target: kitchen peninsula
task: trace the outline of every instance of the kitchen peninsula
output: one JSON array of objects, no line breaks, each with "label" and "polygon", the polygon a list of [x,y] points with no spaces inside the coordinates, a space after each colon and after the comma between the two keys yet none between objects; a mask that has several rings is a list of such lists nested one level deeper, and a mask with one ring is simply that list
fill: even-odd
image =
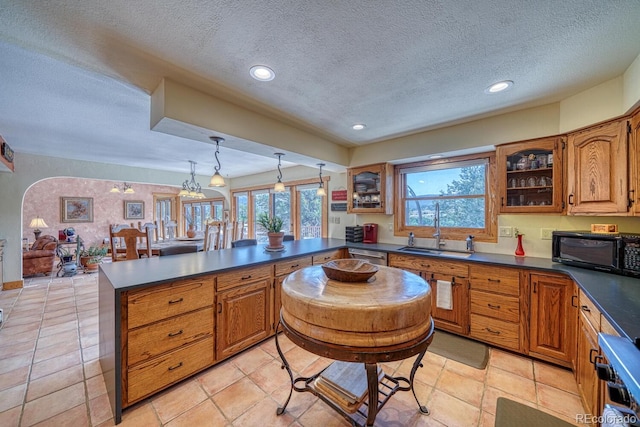
[{"label": "kitchen peninsula", "polygon": [[[245,247],[102,265],[99,275],[99,311],[100,361],[116,423],[120,422],[123,409],[169,386],[233,355],[274,334],[280,306],[280,285],[286,275],[305,267],[346,256],[345,248],[354,247],[384,251],[390,254],[404,254],[398,245],[348,243],[339,239],[310,239],[285,242],[285,252],[266,252],[262,246]],[[554,263],[549,259],[475,253],[463,259],[441,255],[415,255],[428,259],[438,258],[439,263],[464,263],[473,266],[489,265],[516,269],[527,274],[550,273],[570,277],[601,312],[603,316],[619,334],[633,340],[640,335],[640,279],[584,270]],[[523,314],[520,323],[528,324],[530,316]],[[521,346],[519,351],[528,355],[528,346]]]}]

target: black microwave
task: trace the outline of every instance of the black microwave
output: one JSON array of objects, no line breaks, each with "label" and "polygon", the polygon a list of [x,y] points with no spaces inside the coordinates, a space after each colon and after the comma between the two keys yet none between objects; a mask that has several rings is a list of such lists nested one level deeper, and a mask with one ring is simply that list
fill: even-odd
[{"label": "black microwave", "polygon": [[640,277],[640,234],[600,234],[577,231],[553,231],[552,236],[552,260],[570,265],[613,273]]}]

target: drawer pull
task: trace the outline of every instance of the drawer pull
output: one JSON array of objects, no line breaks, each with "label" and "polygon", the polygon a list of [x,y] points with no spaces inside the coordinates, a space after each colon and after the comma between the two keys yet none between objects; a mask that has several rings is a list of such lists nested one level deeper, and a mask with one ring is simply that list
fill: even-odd
[{"label": "drawer pull", "polygon": [[184,301],[183,297],[180,298],[175,300],[172,300],[168,301],[168,304],[174,304],[179,303]]},{"label": "drawer pull", "polygon": [[295,268],[299,267],[299,264],[296,264],[291,266],[292,269]]},{"label": "drawer pull", "polygon": [[326,256],[322,259],[327,260],[331,259],[331,256]]},{"label": "drawer pull", "polygon": [[168,337],[172,337],[177,336],[183,333],[183,330],[179,330],[178,332],[172,332],[168,334]]},{"label": "drawer pull", "polygon": [[222,313],[222,303],[218,303],[218,314]]},{"label": "drawer pull", "polygon": [[485,328],[486,331],[492,334],[496,335],[500,335],[500,333],[502,332],[493,330],[490,328]]},{"label": "drawer pull", "polygon": [[246,280],[251,278],[252,276],[253,275],[249,275],[245,276],[243,276],[242,275],[241,280]]},{"label": "drawer pull", "polygon": [[599,350],[594,348],[591,348],[589,354],[589,359],[590,363],[594,365],[594,369],[597,369],[596,364],[598,360],[602,360],[604,358],[600,355],[598,355]]},{"label": "drawer pull", "polygon": [[179,368],[183,366],[183,362],[180,362],[180,363],[174,366],[168,367],[168,371],[171,371]]},{"label": "drawer pull", "polygon": [[494,305],[489,303],[487,304],[489,308],[497,310],[501,308],[501,306],[499,305]]},{"label": "drawer pull", "polygon": [[499,279],[495,279],[489,278],[487,280],[490,282],[494,282],[499,283],[502,281]]},{"label": "drawer pull", "polygon": [[426,264],[420,263],[420,266],[424,268],[429,268],[431,267],[430,264]]},{"label": "drawer pull", "polygon": [[581,307],[582,311],[587,312],[591,312],[590,308],[586,305],[582,305]]}]

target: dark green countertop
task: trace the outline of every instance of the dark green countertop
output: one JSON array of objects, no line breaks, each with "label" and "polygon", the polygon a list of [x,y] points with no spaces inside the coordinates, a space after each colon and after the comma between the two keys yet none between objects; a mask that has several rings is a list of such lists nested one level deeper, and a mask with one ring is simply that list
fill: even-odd
[{"label": "dark green countertop", "polygon": [[[399,250],[403,245],[348,243],[341,239],[322,239],[318,238],[284,242],[285,252],[266,252],[263,245],[144,259],[133,262],[106,263],[101,266],[102,273],[107,277],[117,292],[173,280],[220,272],[244,266],[271,263],[299,256],[308,255],[344,247],[350,247],[394,253],[408,254]],[[572,267],[553,262],[549,259],[532,257],[519,258],[515,256],[483,253],[475,253],[466,258],[450,257],[443,255],[436,255],[439,258],[563,273],[571,277],[593,301],[618,332],[631,339],[640,338],[640,279]]]}]

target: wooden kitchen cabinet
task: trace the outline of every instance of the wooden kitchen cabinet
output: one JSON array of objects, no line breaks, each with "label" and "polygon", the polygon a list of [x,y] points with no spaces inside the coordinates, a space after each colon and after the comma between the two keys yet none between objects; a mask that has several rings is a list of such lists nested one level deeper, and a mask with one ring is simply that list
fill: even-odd
[{"label": "wooden kitchen cabinet", "polygon": [[598,416],[600,412],[600,381],[594,368],[595,359],[600,356],[599,349],[597,342],[597,334],[600,329],[600,312],[584,293],[579,292],[579,312],[576,363],[575,375],[582,402],[588,413]]},{"label": "wooden kitchen cabinet", "polygon": [[630,123],[629,146],[630,170],[629,189],[630,199],[632,203],[632,213],[636,216],[640,216],[640,109],[633,114]]},{"label": "wooden kitchen cabinet", "polygon": [[354,168],[347,169],[347,213],[380,213],[389,215],[393,214],[393,165],[386,163],[380,163]]},{"label": "wooden kitchen cabinet", "polygon": [[180,280],[163,285],[127,292],[123,296],[123,309],[126,313],[122,325],[122,346],[126,349],[123,360],[123,381],[127,386],[123,388],[122,402],[125,407],[130,405],[213,364],[214,360],[214,282],[212,277],[205,276],[200,278]]},{"label": "wooden kitchen cabinet", "polygon": [[470,320],[469,335],[473,338],[515,351],[521,351],[521,333],[522,323],[520,293],[521,295],[520,273],[517,269],[471,264],[469,270],[470,306]]},{"label": "wooden kitchen cabinet", "polygon": [[498,193],[500,197],[500,213],[546,213],[563,211],[563,183],[564,135],[501,145],[496,148],[498,187]]},{"label": "wooden kitchen cabinet", "polygon": [[575,349],[576,307],[572,305],[574,284],[572,280],[564,276],[535,273],[529,274],[530,302],[529,347],[529,354],[559,364],[571,367]]},{"label": "wooden kitchen cabinet", "polygon": [[[420,274],[431,286],[432,306],[432,317],[437,328],[463,335],[467,335],[469,322],[469,266],[465,263],[436,260],[432,258],[397,254],[389,254],[389,266],[404,269],[408,271]],[[451,283],[451,294],[452,310],[438,307],[438,281]]]},{"label": "wooden kitchen cabinet", "polygon": [[572,215],[590,214],[605,215],[626,214],[629,210],[630,199],[628,191],[628,131],[629,127],[627,119],[620,119],[568,135],[567,152],[567,214]]},{"label": "wooden kitchen cabinet", "polygon": [[273,282],[272,271],[273,265],[263,265],[220,274],[216,280],[217,293],[216,336],[216,359],[220,360],[229,357],[246,348],[268,337],[272,332],[272,286]]},{"label": "wooden kitchen cabinet", "polygon": [[336,251],[330,252],[332,253],[319,254],[309,257],[302,257],[290,260],[279,262],[275,264],[274,295],[273,332],[275,333],[276,326],[280,319],[282,284],[288,275],[302,268],[308,267],[314,264],[315,257],[317,256],[320,258],[326,256],[334,256]]}]

